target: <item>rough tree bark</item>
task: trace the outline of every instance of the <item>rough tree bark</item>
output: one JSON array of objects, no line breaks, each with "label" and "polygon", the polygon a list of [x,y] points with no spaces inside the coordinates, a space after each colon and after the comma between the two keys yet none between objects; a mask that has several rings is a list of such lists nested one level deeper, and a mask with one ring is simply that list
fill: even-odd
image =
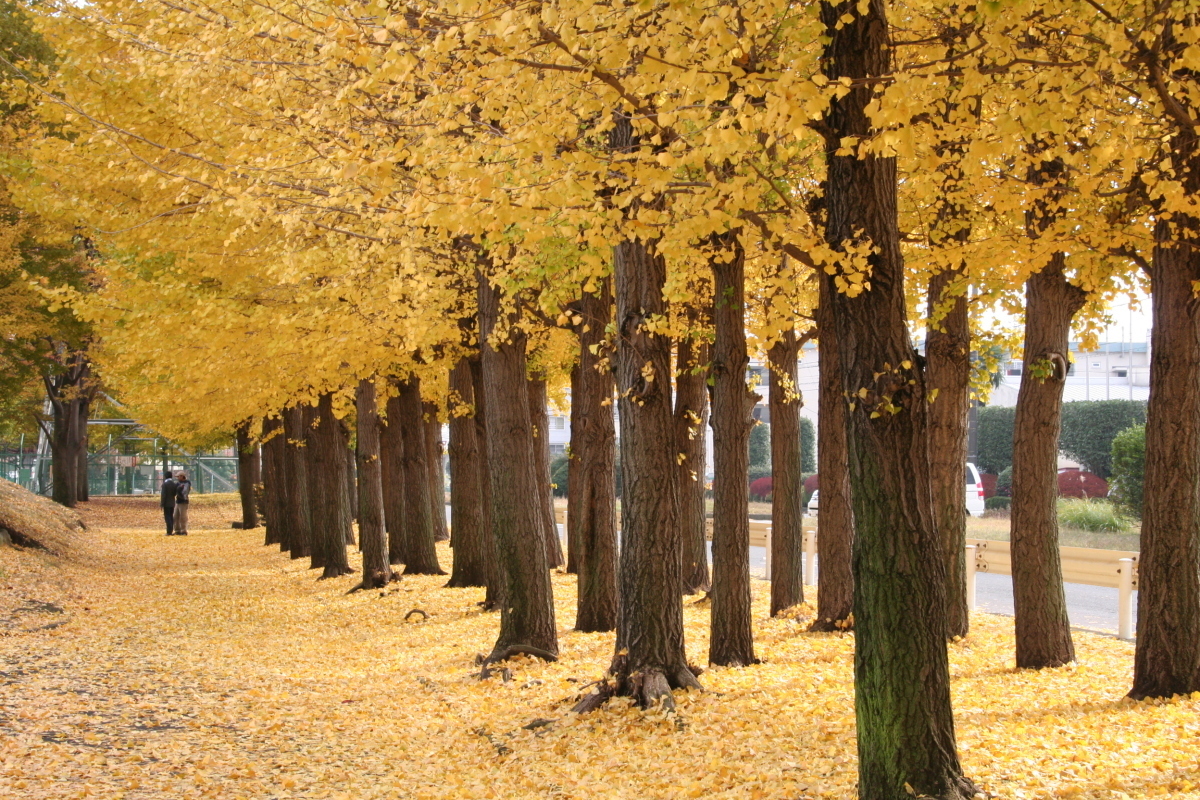
[{"label": "rough tree bark", "polygon": [[855,527],[854,554],[855,683],[860,797],[864,800],[904,800],[914,795],[956,800],[973,796],[975,787],[963,776],[956,750],[943,610],[945,570],[933,516],[927,433],[928,405],[923,373],[909,337],[905,312],[904,271],[897,220],[895,159],[868,154],[836,155],[845,142],[865,139],[874,133],[865,107],[876,97],[876,79],[892,74],[892,45],[883,0],[821,4],[821,14],[827,40],[822,59],[823,73],[832,80],[848,77],[856,83],[846,96],[832,101],[823,121],[827,154],[826,241],[842,252],[848,243],[868,243],[869,287],[856,296],[838,294],[833,299],[847,405],[849,457]]},{"label": "rough tree bark", "polygon": [[579,328],[580,360],[573,381],[571,432],[572,472],[569,477],[569,488],[576,491],[574,506],[568,509],[569,536],[577,542],[577,566],[578,570],[576,631],[607,631],[616,629],[618,604],[617,583],[617,544],[615,498],[615,425],[612,406],[614,380],[605,345],[605,329],[611,320],[613,300],[610,277],[598,281],[597,293],[583,293],[579,310],[584,322]]},{"label": "rough tree bark", "polygon": [[[1023,367],[1014,423],[1011,555],[1016,635],[1016,660],[1018,668],[1044,668],[1064,665],[1075,659],[1067,611],[1058,542],[1057,499],[1057,464],[1063,390],[1069,365],[1069,337],[1072,319],[1086,301],[1086,293],[1065,278],[1065,255],[1059,251],[1051,256],[1049,263],[1027,280]],[[1053,223],[1057,206],[1056,187],[1062,183],[1066,169],[1061,159],[1040,162],[1030,169],[1030,183],[1050,186],[1050,195],[1027,212],[1027,230],[1035,239]]]},{"label": "rough tree bark", "polygon": [[423,413],[426,450],[426,462],[428,466],[430,503],[435,542],[447,541],[451,538],[446,522],[445,505],[445,475],[443,465],[443,447],[441,430],[442,425],[438,417],[438,406],[430,402],[423,402]]},{"label": "rough tree bark", "polygon": [[426,459],[425,425],[423,419],[419,379],[414,375],[398,384],[400,437],[402,441],[403,455],[404,512],[402,537],[404,574],[421,574],[440,575],[445,574],[438,564],[435,545],[432,506],[430,498],[429,466]]},{"label": "rough tree bark", "polygon": [[533,465],[536,482],[540,488],[539,511],[547,554],[547,566],[552,569],[562,566],[564,560],[554,513],[549,451],[549,431],[547,405],[547,387],[543,377],[531,377],[528,381],[528,394],[529,410],[533,435]]},{"label": "rough tree bark", "polygon": [[[671,340],[648,325],[667,314],[663,291],[666,278],[665,259],[654,252],[652,241],[630,238],[614,247],[614,279],[616,290],[618,339],[616,373],[621,446],[622,500],[622,526],[619,571],[620,602],[615,656],[611,671],[616,679],[615,692],[634,697],[639,704],[674,706],[671,688],[700,687],[685,658],[682,614],[679,506],[676,483],[675,430],[671,398]],[[617,154],[630,152],[639,146],[628,113],[615,112],[609,147]]]},{"label": "rough tree bark", "polygon": [[356,457],[358,470],[359,538],[361,545],[363,570],[362,589],[385,587],[393,578],[388,551],[388,540],[384,518],[382,479],[382,462],[380,456],[380,421],[378,413],[375,381],[362,378],[356,388],[357,435],[356,440]]},{"label": "rough tree bark", "polygon": [[76,499],[80,502],[87,502],[89,498],[88,453],[89,446],[88,433],[88,421],[90,417],[90,407],[94,389],[85,386],[84,391],[77,408],[79,418],[78,422],[81,440],[78,456],[77,466],[78,472],[76,480]]},{"label": "rough tree bark", "polygon": [[405,493],[402,427],[402,402],[397,394],[386,401],[386,422],[381,429],[381,455],[384,501],[384,519],[389,538],[389,560],[392,565],[403,565],[405,524]]},{"label": "rough tree bark", "polygon": [[[293,405],[283,410],[284,442],[282,449],[283,476],[286,488],[286,498],[282,510],[285,523],[280,540],[281,549],[288,551],[293,559],[313,557],[315,552],[313,530],[312,507],[309,491],[309,477],[307,439],[312,417],[312,407],[307,405]],[[314,569],[320,563],[311,563]]]},{"label": "rough tree bark", "polygon": [[263,421],[261,437],[262,445],[262,511],[265,523],[264,545],[280,544],[287,521],[286,512],[287,495],[284,448],[286,441],[281,417],[266,416]]},{"label": "rough tree bark", "polygon": [[506,314],[502,321],[500,291],[481,275],[478,284],[478,303],[481,333],[481,365],[487,400],[484,409],[487,419],[488,456],[493,526],[505,594],[501,610],[501,629],[490,658],[501,659],[515,647],[557,658],[558,647],[552,591],[540,509],[544,487],[536,480],[526,372],[526,337],[515,314]]},{"label": "rough tree bark", "polygon": [[818,460],[819,488],[817,545],[819,570],[817,593],[817,614],[809,630],[826,632],[853,628],[854,579],[852,565],[854,522],[850,491],[846,411],[842,385],[840,347],[836,330],[833,277],[822,273],[819,277],[819,305],[815,312],[819,338],[818,393]]},{"label": "rough tree bark", "polygon": [[471,359],[470,365],[475,404],[476,441],[480,458],[480,489],[485,580],[487,589],[483,603],[485,609],[501,609],[506,601],[506,589],[498,552],[492,501],[491,462],[489,455],[487,413],[488,399],[483,377],[482,358]]},{"label": "rough tree bark", "polygon": [[931,276],[928,294],[928,316],[931,321],[926,334],[926,381],[930,391],[938,392],[929,410],[930,460],[935,519],[947,568],[946,601],[947,636],[964,638],[970,629],[966,593],[966,510],[964,492],[970,386],[970,334],[966,301],[962,285],[964,269],[960,269],[946,270]]},{"label": "rough tree bark", "polygon": [[[91,376],[90,364],[84,351],[76,351],[68,356],[60,371],[43,377],[52,411],[52,428],[47,432],[51,448],[52,499],[63,506],[75,508],[79,495],[79,460],[86,457],[86,421],[81,422],[80,407],[85,401]],[[39,424],[45,425],[39,418]]]},{"label": "rough tree bark", "polygon": [[578,574],[583,546],[579,538],[578,522],[582,513],[583,489],[577,482],[583,480],[581,470],[581,459],[578,448],[576,432],[577,418],[576,401],[584,392],[581,382],[583,378],[578,361],[573,367],[570,375],[571,387],[571,440],[567,448],[567,513],[566,532],[567,536],[566,569],[567,574]]},{"label": "rough tree bark", "polygon": [[235,434],[238,462],[238,487],[242,511],[242,529],[256,529],[259,525],[256,498],[257,487],[261,480],[261,468],[258,448],[250,434],[250,421],[245,421],[236,427]]},{"label": "rough tree bark", "polygon": [[792,607],[804,602],[803,585],[803,488],[800,428],[800,413],[803,403],[797,385],[800,344],[793,328],[787,328],[768,350],[772,482],[771,600],[770,613],[775,616]]},{"label": "rough tree bark", "polygon": [[711,610],[710,664],[740,667],[758,662],[753,647],[749,575],[748,450],[750,432],[755,423],[751,413],[759,397],[747,388],[748,353],[746,343],[744,297],[744,252],[736,230],[712,236],[713,255],[710,262],[713,278],[715,340],[712,349],[712,371],[714,379],[712,405],[714,480]]},{"label": "rough tree bark", "polygon": [[333,414],[332,393],[324,393],[319,398],[313,425],[308,433],[307,442],[314,558],[319,551],[323,579],[337,577],[351,572],[347,558],[344,527],[345,509],[348,497],[344,487],[341,461],[348,446],[348,436],[344,423]]},{"label": "rough tree bark", "polygon": [[[1200,217],[1177,212],[1168,218],[1164,215],[1157,220],[1151,273],[1153,322],[1149,404],[1147,409],[1145,487],[1139,570],[1138,626],[1132,698],[1163,697],[1200,691],[1200,493],[1200,390],[1200,307],[1193,288],[1200,279]],[[1200,139],[1194,130],[1177,132],[1172,144],[1178,179],[1191,197],[1200,196]]]},{"label": "rough tree bark", "polygon": [[470,359],[462,357],[450,372],[449,435],[451,528],[453,532],[452,569],[448,587],[487,586],[485,536],[491,536],[484,528],[483,503],[481,481],[484,465],[480,457],[474,416],[476,412]]},{"label": "rough tree bark", "polygon": [[[708,560],[707,525],[705,506],[707,459],[706,434],[709,420],[708,385],[709,345],[702,340],[686,336],[679,340],[676,353],[675,405],[674,410],[676,451],[683,456],[676,469],[677,489],[679,495],[682,569],[682,593],[687,594],[710,591],[711,585]],[[686,313],[690,325],[699,325],[699,311],[690,307]]]}]

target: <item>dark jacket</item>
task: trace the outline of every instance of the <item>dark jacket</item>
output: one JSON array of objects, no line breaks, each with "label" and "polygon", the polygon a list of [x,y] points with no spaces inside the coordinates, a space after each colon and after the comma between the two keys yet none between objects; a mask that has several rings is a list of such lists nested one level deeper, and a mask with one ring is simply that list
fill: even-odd
[{"label": "dark jacket", "polygon": [[176,504],[188,504],[191,487],[191,482],[185,479],[181,482],[177,482],[177,485],[175,499]]},{"label": "dark jacket", "polygon": [[167,478],[163,481],[160,492],[160,506],[165,509],[174,507],[176,503],[176,496],[178,484],[174,479]]}]

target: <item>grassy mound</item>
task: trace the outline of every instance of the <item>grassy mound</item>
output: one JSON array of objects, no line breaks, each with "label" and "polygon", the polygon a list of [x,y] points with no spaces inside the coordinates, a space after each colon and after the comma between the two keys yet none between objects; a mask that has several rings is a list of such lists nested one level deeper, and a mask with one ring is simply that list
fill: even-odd
[{"label": "grassy mound", "polygon": [[6,539],[13,544],[22,547],[42,549],[61,556],[70,546],[78,532],[86,527],[77,513],[50,500],[30,492],[14,483],[0,479],[0,544]]}]

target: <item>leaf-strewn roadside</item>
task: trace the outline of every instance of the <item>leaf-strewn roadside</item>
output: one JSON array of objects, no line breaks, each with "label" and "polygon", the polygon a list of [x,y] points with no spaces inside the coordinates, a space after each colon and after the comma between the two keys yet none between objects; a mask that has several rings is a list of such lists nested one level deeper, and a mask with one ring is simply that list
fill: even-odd
[{"label": "leaf-strewn roadside", "polygon": [[[513,678],[479,681],[472,657],[493,641],[497,617],[476,609],[483,590],[440,588],[446,577],[407,577],[390,590],[348,594],[356,575],[317,583],[307,565],[260,546],[261,531],[198,529],[187,539],[160,535],[152,504],[145,505],[146,527],[84,532],[90,558],[57,565],[74,587],[65,602],[66,625],[0,637],[0,798],[212,798],[339,797],[362,798],[853,797],[855,775],[850,635],[802,633],[797,621],[766,619],[767,585],[755,583],[756,646],[767,663],[748,669],[711,669],[700,677],[708,692],[679,697],[680,714],[642,713],[617,702],[584,717],[568,715],[569,700],[600,674],[611,654],[611,635],[573,633],[574,578],[554,577],[562,657],[555,665],[519,660],[510,664]],[[970,639],[950,647],[956,717],[965,771],[994,797],[1200,797],[1200,698],[1158,704],[1126,702],[1133,646],[1109,638],[1078,633],[1079,667],[1038,672],[1012,670],[1012,620],[977,614]],[[689,658],[700,664],[707,650],[707,607],[686,604]],[[105,500],[97,500],[83,513],[100,515]]]}]

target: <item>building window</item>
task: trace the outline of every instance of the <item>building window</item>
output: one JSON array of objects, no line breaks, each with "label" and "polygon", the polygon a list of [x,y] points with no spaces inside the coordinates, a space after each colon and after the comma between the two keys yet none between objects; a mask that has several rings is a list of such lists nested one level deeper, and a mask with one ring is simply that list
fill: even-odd
[{"label": "building window", "polygon": [[1127,377],[1127,370],[1123,369],[1115,369],[1114,372],[1115,376],[1122,378]]},{"label": "building window", "polygon": [[1011,367],[1006,370],[1006,374],[1009,376],[1021,376],[1022,372],[1022,368],[1018,366],[1016,367]]},{"label": "building window", "polygon": [[559,416],[555,416],[551,418],[551,428],[557,430],[564,430],[566,421],[565,417]]},{"label": "building window", "polygon": [[565,444],[550,444],[549,447],[549,451],[552,456],[560,456],[565,454]]}]

